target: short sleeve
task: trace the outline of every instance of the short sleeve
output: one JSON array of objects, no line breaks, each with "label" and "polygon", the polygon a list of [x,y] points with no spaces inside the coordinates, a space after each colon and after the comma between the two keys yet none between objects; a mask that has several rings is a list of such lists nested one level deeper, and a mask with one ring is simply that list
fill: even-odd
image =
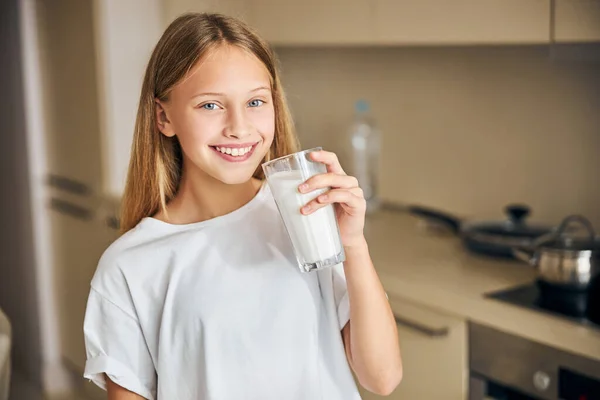
[{"label": "short sleeve", "polygon": [[98,292],[92,288],[88,301],[84,324],[84,335],[87,359],[85,369],[84,376],[106,391],[105,373],[115,383],[147,399],[155,400],[157,378],[154,366],[140,326],[135,316],[131,315],[107,299]]},{"label": "short sleeve", "polygon": [[343,329],[350,319],[350,307],[347,287],[343,264],[338,264],[332,268],[332,281],[334,297],[336,306],[339,325],[339,330]]}]

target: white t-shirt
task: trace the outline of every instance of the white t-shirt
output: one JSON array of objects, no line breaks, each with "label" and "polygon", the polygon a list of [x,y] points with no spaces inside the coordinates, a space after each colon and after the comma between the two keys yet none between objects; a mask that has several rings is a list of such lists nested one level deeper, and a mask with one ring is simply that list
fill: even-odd
[{"label": "white t-shirt", "polygon": [[292,248],[268,186],[264,185],[249,203],[232,213],[203,222],[184,225],[173,225],[151,218],[146,218],[110,246],[103,255],[92,281],[84,325],[87,360],[84,376],[105,389],[104,372],[119,385],[148,399],[209,400],[352,400],[360,398],[346,358],[340,331],[349,319],[349,303],[342,265],[316,272],[300,273]]}]

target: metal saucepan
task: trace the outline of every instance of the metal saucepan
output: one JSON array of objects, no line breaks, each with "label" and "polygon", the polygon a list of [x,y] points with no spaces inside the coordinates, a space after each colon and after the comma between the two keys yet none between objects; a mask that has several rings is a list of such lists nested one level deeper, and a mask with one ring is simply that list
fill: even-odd
[{"label": "metal saucepan", "polygon": [[[591,223],[584,216],[573,215],[564,219],[556,231],[538,238],[532,246],[517,246],[513,248],[513,254],[518,258],[536,267],[537,271],[538,282],[557,287],[578,290],[586,290],[592,281],[600,271],[600,242],[597,238]],[[582,238],[571,235],[572,230],[567,229],[576,223],[580,224],[585,230],[586,236]]]},{"label": "metal saucepan", "polygon": [[536,239],[551,232],[553,227],[526,224],[525,219],[530,213],[530,208],[524,205],[509,205],[504,209],[508,216],[505,221],[467,222],[456,216],[431,208],[419,206],[409,206],[408,211],[412,214],[425,219],[439,223],[449,227],[451,231],[460,236],[466,248],[475,253],[504,258],[514,258],[513,247],[529,247]]}]

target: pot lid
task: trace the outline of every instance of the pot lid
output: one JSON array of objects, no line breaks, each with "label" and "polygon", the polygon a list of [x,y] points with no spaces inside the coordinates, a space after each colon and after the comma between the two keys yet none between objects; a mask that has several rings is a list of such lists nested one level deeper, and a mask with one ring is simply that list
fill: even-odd
[{"label": "pot lid", "polygon": [[[573,251],[596,251],[600,250],[600,242],[596,236],[593,226],[587,218],[579,215],[572,215],[565,218],[561,223],[556,231],[538,238],[535,245],[546,250]],[[578,223],[582,229],[577,230],[572,228]]]},{"label": "pot lid", "polygon": [[527,239],[536,239],[551,232],[552,228],[548,226],[527,224],[525,220],[530,213],[530,207],[523,205],[509,205],[504,209],[507,215],[507,219],[503,221],[478,223],[472,225],[469,229],[472,233],[479,235],[493,236],[499,238],[503,237],[507,238],[516,239],[520,238]]}]

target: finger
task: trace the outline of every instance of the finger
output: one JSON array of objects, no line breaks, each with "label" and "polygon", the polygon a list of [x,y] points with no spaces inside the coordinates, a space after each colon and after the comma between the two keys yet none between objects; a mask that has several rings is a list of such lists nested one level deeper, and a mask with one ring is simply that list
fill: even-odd
[{"label": "finger", "polygon": [[364,199],[364,192],[362,188],[358,187],[354,187],[347,190],[351,191],[351,192],[355,195],[359,197]]},{"label": "finger", "polygon": [[318,189],[329,188],[340,188],[349,189],[358,187],[358,182],[355,177],[346,175],[340,175],[333,173],[317,174],[310,178],[298,188],[301,193],[307,193]]},{"label": "finger", "polygon": [[364,213],[366,209],[366,202],[364,198],[360,197],[346,189],[333,189],[319,196],[305,205],[301,210],[303,214],[308,215],[325,206],[331,204],[338,203],[350,214]]},{"label": "finger", "polygon": [[322,150],[320,151],[310,152],[311,159],[315,161],[324,163],[327,167],[328,171],[329,172],[341,175],[345,175],[345,173],[339,162],[337,155],[335,153]]}]

